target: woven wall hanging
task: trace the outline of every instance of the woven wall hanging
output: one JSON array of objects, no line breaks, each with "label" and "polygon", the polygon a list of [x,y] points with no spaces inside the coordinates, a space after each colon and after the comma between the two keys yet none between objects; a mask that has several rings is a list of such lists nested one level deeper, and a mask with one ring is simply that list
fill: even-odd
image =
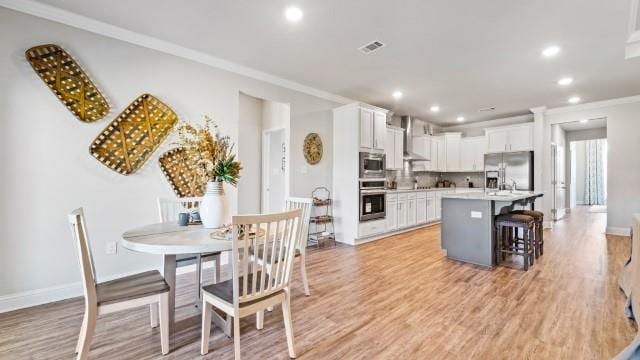
[{"label": "woven wall hanging", "polygon": [[179,118],[173,110],[156,98],[148,94],[143,94],[135,100],[96,137],[89,150],[94,157],[103,164],[116,172],[127,175],[137,171],[151,157],[154,152],[170,133]]},{"label": "woven wall hanging", "polygon": [[73,58],[65,51],[57,45],[49,44],[33,47],[25,52],[25,56],[37,74],[61,101],[80,121],[89,122],[100,120],[109,113],[109,105],[96,86]]},{"label": "woven wall hanging", "polygon": [[160,166],[171,187],[178,197],[200,197],[204,195],[206,184],[198,181],[195,172],[187,164],[185,157],[186,156],[184,148],[175,148],[164,153],[159,160]]}]

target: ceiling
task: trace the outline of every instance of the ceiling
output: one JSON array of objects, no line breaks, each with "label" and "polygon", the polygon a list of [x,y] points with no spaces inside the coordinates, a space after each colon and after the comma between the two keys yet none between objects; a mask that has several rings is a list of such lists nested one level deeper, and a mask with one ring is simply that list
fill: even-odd
[{"label": "ceiling", "polygon": [[[194,0],[187,2],[171,0],[132,0],[119,7],[108,1],[85,0],[38,0],[45,3],[117,26],[165,40],[328,92],[387,108],[398,114],[409,114],[442,125],[453,124],[460,114],[472,122],[527,113],[529,108],[539,106],[556,107],[565,105],[569,96],[578,95],[587,102],[640,94],[640,58],[624,59],[630,14],[630,0],[537,0],[533,1],[495,0],[487,1],[417,0],[392,1],[384,0],[295,0],[295,4],[304,11],[304,19],[295,25],[286,21],[282,12],[293,2],[278,0]],[[361,53],[356,48],[374,40],[382,41],[386,46],[368,56]],[[562,52],[554,59],[541,58],[541,50],[550,43],[562,46]],[[559,78],[567,75],[574,77],[575,83],[566,89],[556,84]],[[401,90],[405,96],[396,102],[391,95],[394,90]],[[440,104],[441,112],[433,115],[428,108],[433,104]],[[496,111],[479,113],[477,109],[495,106]]]},{"label": "ceiling", "polygon": [[606,122],[606,118],[600,118],[598,119],[589,119],[589,121],[585,122],[578,121],[565,123],[560,124],[560,127],[566,131],[575,131],[593,129],[606,128],[607,126]]}]

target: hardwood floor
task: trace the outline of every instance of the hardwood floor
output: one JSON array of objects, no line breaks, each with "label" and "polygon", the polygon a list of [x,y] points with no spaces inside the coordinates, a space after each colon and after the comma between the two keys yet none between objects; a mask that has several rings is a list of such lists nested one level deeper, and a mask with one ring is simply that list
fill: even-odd
[{"label": "hardwood floor", "polygon": [[[292,300],[297,356],[302,359],[601,359],[612,357],[634,338],[636,327],[624,315],[625,298],[617,285],[618,276],[629,253],[629,238],[611,236],[604,238],[605,214],[589,212],[581,207],[567,219],[557,223],[553,231],[546,231],[545,255],[527,272],[505,267],[489,270],[448,260],[439,251],[439,226],[427,228],[356,247],[343,247],[308,252],[308,271],[312,295],[305,298],[297,266]],[[73,359],[75,344],[82,319],[83,305],[81,298],[0,314],[0,359]],[[142,308],[99,318],[91,352],[92,358],[111,359],[153,359],[161,357],[159,331],[149,328],[148,308]],[[287,349],[281,310],[277,308],[271,313],[265,313],[264,330],[255,331],[255,318],[242,319],[241,337],[243,357],[247,359],[287,359]],[[178,280],[177,318],[178,330],[173,350],[166,359],[199,359],[200,318],[192,303],[192,276],[180,276]],[[229,359],[233,357],[233,342],[217,328],[212,331],[209,354],[204,359]]]}]

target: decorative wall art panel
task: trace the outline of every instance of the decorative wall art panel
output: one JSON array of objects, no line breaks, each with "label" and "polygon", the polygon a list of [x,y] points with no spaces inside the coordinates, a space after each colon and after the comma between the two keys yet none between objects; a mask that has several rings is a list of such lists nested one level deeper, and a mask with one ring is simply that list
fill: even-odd
[{"label": "decorative wall art panel", "polygon": [[194,170],[189,167],[185,158],[186,154],[184,148],[175,148],[164,153],[159,160],[160,166],[165,176],[178,197],[200,197],[204,195],[206,184],[198,181]]},{"label": "decorative wall art panel", "polygon": [[173,110],[156,98],[148,94],[143,94],[135,100],[98,135],[90,147],[90,153],[99,161],[116,172],[127,175],[137,171],[151,157],[154,152],[170,133],[178,120],[178,116]]},{"label": "decorative wall art panel", "polygon": [[65,51],[57,45],[49,44],[33,47],[25,52],[25,56],[37,74],[61,101],[80,121],[89,122],[100,120],[109,113],[109,105],[96,86],[73,58]]}]

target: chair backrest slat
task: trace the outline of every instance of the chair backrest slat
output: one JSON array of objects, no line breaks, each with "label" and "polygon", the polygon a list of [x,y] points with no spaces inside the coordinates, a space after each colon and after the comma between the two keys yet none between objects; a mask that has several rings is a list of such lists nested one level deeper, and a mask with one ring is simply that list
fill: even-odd
[{"label": "chair backrest slat", "polygon": [[308,233],[309,224],[313,205],[313,200],[309,198],[287,197],[285,201],[285,211],[297,209],[302,209],[302,225],[300,228],[300,235],[297,247],[300,251],[304,251],[307,245]]},{"label": "chair backrest slat", "polygon": [[96,276],[93,258],[87,233],[83,210],[82,208],[78,208],[68,215],[68,221],[70,225],[72,234],[77,245],[79,261],[83,280],[83,288],[87,304],[97,305],[96,284]]},{"label": "chair backrest slat", "polygon": [[233,237],[232,256],[234,305],[248,301],[252,301],[264,297],[288,287],[290,282],[290,276],[301,224],[302,210],[298,209],[277,214],[233,216]]},{"label": "chair backrest slat", "polygon": [[182,212],[190,212],[194,210],[198,210],[202,198],[196,197],[188,197],[184,198],[177,198],[173,199],[165,198],[158,198],[159,222],[173,222],[177,221],[178,214]]}]

